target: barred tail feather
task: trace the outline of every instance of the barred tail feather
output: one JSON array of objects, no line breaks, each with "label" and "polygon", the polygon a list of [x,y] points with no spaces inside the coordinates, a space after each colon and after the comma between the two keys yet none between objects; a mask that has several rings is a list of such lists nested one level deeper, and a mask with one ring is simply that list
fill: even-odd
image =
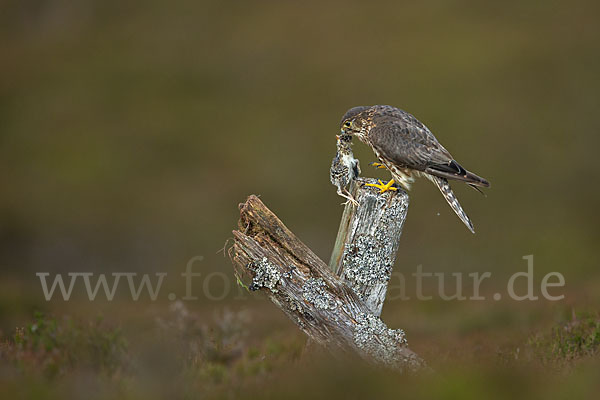
[{"label": "barred tail feather", "polygon": [[453,209],[456,214],[472,233],[475,233],[473,226],[469,218],[462,208],[458,200],[454,194],[449,184],[447,179],[435,176],[431,176],[430,180],[431,179],[436,185],[452,209]]}]

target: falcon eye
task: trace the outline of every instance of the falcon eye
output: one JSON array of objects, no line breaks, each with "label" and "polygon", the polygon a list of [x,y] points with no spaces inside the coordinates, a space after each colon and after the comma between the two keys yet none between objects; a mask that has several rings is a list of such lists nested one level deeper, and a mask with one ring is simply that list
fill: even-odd
[{"label": "falcon eye", "polygon": [[350,121],[346,121],[344,124],[344,125],[346,128],[350,128],[351,127],[351,123]]}]

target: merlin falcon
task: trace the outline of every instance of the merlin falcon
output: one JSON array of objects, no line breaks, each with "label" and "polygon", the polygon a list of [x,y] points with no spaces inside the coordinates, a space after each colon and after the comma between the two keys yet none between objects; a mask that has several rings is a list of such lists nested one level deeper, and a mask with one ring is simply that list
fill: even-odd
[{"label": "merlin falcon", "polygon": [[346,112],[341,121],[341,129],[342,135],[356,136],[373,150],[380,163],[373,163],[390,171],[393,179],[387,183],[369,184],[378,188],[383,192],[390,190],[395,190],[394,183],[398,183],[408,191],[416,177],[426,177],[436,185],[450,206],[470,231],[474,233],[473,225],[459,203],[450,186],[448,180],[455,180],[462,181],[479,191],[478,187],[489,187],[490,183],[483,178],[463,168],[438,141],[429,129],[412,115],[395,107],[384,105],[354,107]]}]

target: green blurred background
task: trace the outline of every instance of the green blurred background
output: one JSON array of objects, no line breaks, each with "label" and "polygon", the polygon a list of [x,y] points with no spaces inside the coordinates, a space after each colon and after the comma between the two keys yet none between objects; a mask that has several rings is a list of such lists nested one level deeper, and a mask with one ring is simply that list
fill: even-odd
[{"label": "green blurred background", "polygon": [[[461,164],[492,182],[486,197],[455,183],[456,193],[475,224],[477,235],[470,234],[428,181],[415,184],[395,270],[413,272],[418,264],[433,272],[493,272],[488,291],[504,288],[509,274],[526,269],[523,255],[534,254],[537,286],[545,272],[558,271],[566,277],[565,301],[510,304],[510,316],[488,317],[502,306],[492,301],[479,305],[389,302],[383,318],[403,326],[411,334],[411,322],[393,311],[413,312],[417,331],[429,328],[433,343],[448,320],[469,331],[472,314],[519,324],[532,308],[555,315],[571,308],[598,309],[600,304],[598,185],[600,35],[598,1],[348,1],[340,2],[244,1],[37,1],[3,1],[0,6],[0,265],[1,271],[0,328],[8,332],[39,308],[55,312],[76,308],[94,314],[107,306],[89,302],[45,302],[35,272],[95,271],[182,272],[191,256],[203,255],[202,274],[220,270],[233,279],[230,261],[220,252],[238,220],[237,204],[255,192],[304,241],[323,259],[328,260],[343,207],[327,177],[341,117],[348,108],[358,105],[390,104],[410,112],[426,124]],[[363,144],[353,147],[367,176],[387,177],[366,165],[375,158]],[[295,329],[274,307],[266,306],[261,311],[272,315],[275,326]],[[189,307],[221,307],[221,303],[201,301]],[[235,302],[234,291],[226,300],[246,309],[255,303]]]}]

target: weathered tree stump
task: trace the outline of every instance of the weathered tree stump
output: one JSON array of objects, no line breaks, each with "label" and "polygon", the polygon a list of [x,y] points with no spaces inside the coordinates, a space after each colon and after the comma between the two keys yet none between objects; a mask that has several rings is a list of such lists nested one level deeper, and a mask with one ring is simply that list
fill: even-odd
[{"label": "weathered tree stump", "polygon": [[348,202],[343,213],[336,241],[329,265],[330,269],[343,279],[359,296],[366,304],[372,314],[380,316],[396,256],[400,238],[407,213],[409,198],[406,192],[400,189],[379,194],[379,189],[364,185],[368,183],[377,183],[375,179],[358,178],[352,182],[350,190],[351,194],[358,202],[358,207]]},{"label": "weathered tree stump", "polygon": [[[240,207],[239,230],[233,232],[235,240],[229,252],[239,281],[248,280],[248,289],[264,291],[273,302],[315,342],[331,350],[355,353],[369,361],[399,369],[413,371],[425,366],[423,360],[408,348],[404,330],[390,330],[372,310],[367,301],[362,300],[352,287],[357,285],[355,281],[340,279],[267,208],[256,196],[250,196]],[[378,233],[378,228],[369,229],[365,227],[360,229],[348,229],[348,236],[357,246],[360,242],[357,236],[364,232]],[[406,210],[400,211],[402,201],[385,203],[398,207],[396,213],[405,214]],[[342,264],[351,262],[348,254],[342,257]],[[396,246],[389,246],[385,248],[395,252]],[[363,210],[359,204],[358,211]]]}]

